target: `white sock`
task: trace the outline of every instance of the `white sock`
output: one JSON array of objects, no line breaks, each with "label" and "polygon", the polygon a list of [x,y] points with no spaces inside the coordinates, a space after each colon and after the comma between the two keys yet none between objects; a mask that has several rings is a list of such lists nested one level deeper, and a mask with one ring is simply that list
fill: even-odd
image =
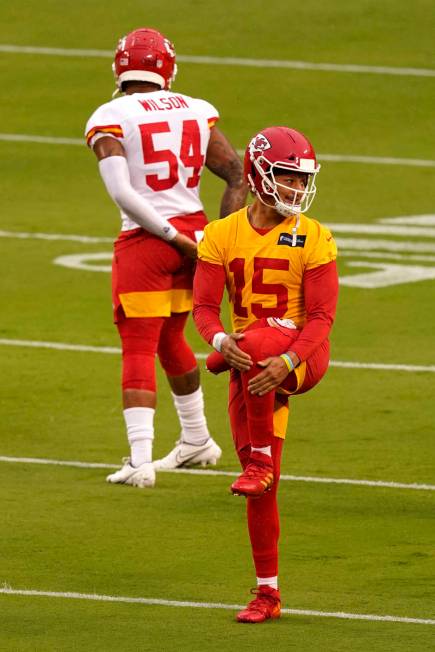
[{"label": "white sock", "polygon": [[256,578],[257,582],[257,586],[266,585],[267,585],[277,590],[278,588],[278,576],[272,576],[274,577],[262,578]]},{"label": "white sock", "polygon": [[138,407],[126,408],[123,412],[127,430],[127,435],[131,451],[131,462],[132,466],[136,467],[146,462],[152,462],[152,450],[154,434],[153,422],[155,410],[151,408]]},{"label": "white sock", "polygon": [[260,452],[266,455],[271,456],[271,446],[267,446],[265,447],[261,447],[255,448],[257,447],[251,447],[251,451],[254,452]]},{"label": "white sock", "polygon": [[174,404],[177,412],[181,427],[181,441],[187,443],[198,445],[203,445],[210,437],[204,412],[204,403],[202,390],[200,386],[195,392],[187,395],[176,395],[172,393]]}]

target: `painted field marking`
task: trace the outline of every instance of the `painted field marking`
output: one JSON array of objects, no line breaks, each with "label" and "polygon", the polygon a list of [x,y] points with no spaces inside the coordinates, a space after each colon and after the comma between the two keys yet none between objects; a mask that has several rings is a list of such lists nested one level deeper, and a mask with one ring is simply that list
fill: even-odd
[{"label": "painted field marking", "polygon": [[[88,600],[93,601],[123,603],[183,608],[217,609],[234,611],[244,609],[245,605],[205,602],[170,600],[155,598],[131,597],[122,596],[73,592],[61,592],[34,590],[14,589],[8,586],[0,587],[0,594],[14,596],[39,597]],[[340,612],[330,612],[284,608],[281,613],[296,616],[306,616],[370,621],[377,622],[389,622],[428,625],[435,625],[435,619],[406,617],[386,615],[363,614]]]},{"label": "painted field marking", "polygon": [[[0,338],[0,345],[11,346],[49,349],[82,352],[91,352],[109,354],[121,354],[121,349],[117,347],[99,346],[42,341]],[[367,369],[385,371],[395,371],[435,373],[435,365],[414,365],[364,362],[338,361],[331,360],[330,367],[353,369]],[[209,353],[195,352],[196,359],[206,359]]]},{"label": "painted field marking", "polygon": [[[82,352],[90,352],[110,354],[121,354],[121,349],[117,347],[96,346],[88,345],[82,345],[63,343],[38,341],[34,341],[10,339],[0,338],[0,345],[29,347],[32,348],[44,348],[58,350]],[[205,358],[207,354],[198,354],[197,357],[203,356]]]},{"label": "painted field marking", "polygon": [[[405,483],[389,481],[340,478],[332,478],[309,476],[300,476],[284,474],[279,477],[281,481],[329,484],[352,485],[358,486],[425,491],[435,491],[435,485],[416,483]],[[102,469],[118,469],[120,464],[111,464],[95,462],[89,462],[47,459],[43,458],[14,457],[12,456],[0,456],[0,462],[9,463],[32,464],[47,465],[77,468]],[[179,468],[177,469],[162,469],[157,472],[191,475],[210,476],[236,477],[241,473],[221,470],[203,469]]]},{"label": "painted field marking", "polygon": [[[349,239],[350,247],[347,251],[345,247],[346,240],[342,238],[335,238],[337,246],[340,242],[339,257],[353,258],[374,259],[384,262],[388,260],[393,260],[400,261],[405,263],[404,277],[407,282],[411,282],[411,274],[406,272],[411,272],[409,263],[412,261],[427,263],[435,263],[435,255],[431,254],[411,254],[406,251],[402,253],[396,252],[386,252],[381,249],[368,251],[367,250],[351,249],[355,244],[355,240]],[[111,273],[112,270],[111,263],[113,256],[113,252],[98,252],[94,253],[70,254],[56,257],[52,262],[55,265],[68,268],[99,273]],[[428,279],[433,273],[429,270],[418,265],[417,269],[414,273],[414,277],[421,273],[424,280]],[[425,250],[435,252],[435,245]],[[340,280],[341,284],[346,284],[341,275]],[[348,263],[351,266],[355,263]],[[397,275],[392,278],[395,280]]]},{"label": "painted field marking", "polygon": [[[329,154],[323,154],[319,153],[316,158],[324,161],[341,163],[344,162],[364,164],[389,165],[394,165],[416,167],[435,167],[435,161],[431,160],[408,158],[380,157],[353,155]],[[51,144],[56,145],[71,145],[85,147],[85,138],[43,136],[27,134],[22,134],[0,133],[0,141],[11,142]],[[244,156],[244,150],[238,148],[237,152],[240,156]]]},{"label": "painted field marking", "polygon": [[116,236],[111,238],[107,237],[98,237],[69,234],[58,234],[52,233],[52,234],[32,232],[20,232],[0,230],[0,237],[16,239],[32,239],[52,241],[69,241],[93,244],[100,243],[109,243],[113,244]]},{"label": "painted field marking", "polygon": [[[435,77],[435,70],[423,68],[405,67],[375,66],[352,64],[319,63],[302,61],[261,59],[233,57],[224,57],[193,55],[177,55],[177,61],[181,63],[250,67],[265,68],[276,68],[348,73],[364,73],[386,75],[427,77]],[[24,46],[9,44],[0,44],[0,52],[6,53],[56,56],[109,58],[113,59],[115,51],[109,50],[85,49],[29,46]]]}]

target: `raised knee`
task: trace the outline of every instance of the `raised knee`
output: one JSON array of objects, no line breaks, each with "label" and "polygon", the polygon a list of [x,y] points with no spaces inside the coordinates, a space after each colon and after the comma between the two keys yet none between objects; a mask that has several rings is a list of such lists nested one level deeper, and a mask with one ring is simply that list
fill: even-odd
[{"label": "raised knee", "polygon": [[261,341],[257,334],[254,330],[253,332],[246,332],[243,339],[237,341],[237,345],[241,350],[250,355],[251,359],[255,362],[262,359],[261,350]]}]

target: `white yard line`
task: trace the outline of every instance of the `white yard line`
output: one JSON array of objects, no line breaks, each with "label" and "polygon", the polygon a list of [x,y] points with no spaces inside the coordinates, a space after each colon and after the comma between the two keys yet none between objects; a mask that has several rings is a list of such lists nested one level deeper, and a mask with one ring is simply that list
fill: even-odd
[{"label": "white yard line", "polygon": [[111,238],[107,237],[98,237],[68,234],[58,234],[52,233],[52,234],[32,232],[20,232],[0,230],[0,237],[19,239],[34,239],[52,241],[72,241],[84,243],[113,243],[117,236]]},{"label": "white yard line", "polygon": [[[280,476],[280,481],[328,484],[351,485],[369,487],[398,489],[428,491],[435,491],[435,485],[416,483],[406,483],[390,481],[340,478],[333,478],[309,476],[300,476],[284,474]],[[119,468],[119,464],[111,464],[95,462],[88,462],[68,460],[55,460],[51,459],[8,456],[0,456],[0,462],[8,463],[29,464],[50,465],[77,468],[115,469]],[[185,474],[187,475],[237,477],[240,472],[236,472],[208,469],[179,468],[161,471],[165,473]]]},{"label": "white yard line", "polygon": [[[12,596],[39,597],[88,600],[92,601],[137,604],[181,608],[219,609],[235,611],[245,608],[245,605],[205,602],[171,600],[156,598],[130,597],[122,596],[73,592],[62,592],[16,589],[5,586],[0,589],[0,594]],[[363,614],[340,612],[330,612],[284,608],[281,613],[296,616],[306,616],[370,621],[377,622],[387,622],[428,625],[435,625],[435,619],[406,617],[386,615]]]},{"label": "white yard line", "polygon": [[50,136],[43,136],[27,134],[0,133],[0,141],[13,142],[18,142],[27,143],[32,142],[45,144],[68,145],[75,145],[85,147],[85,138],[54,137]]},{"label": "white yard line", "polygon": [[[0,338],[0,345],[21,347],[40,348],[59,350],[82,352],[91,352],[109,354],[121,354],[121,349],[117,347],[97,346],[55,342]],[[354,369],[366,369],[386,371],[420,372],[435,373],[435,365],[414,365],[364,362],[341,361],[331,360],[330,367]],[[196,352],[195,355],[197,359],[205,359],[209,353]]]},{"label": "white yard line", "polygon": [[[45,348],[49,349],[82,352],[92,352],[110,354],[121,354],[121,349],[117,347],[93,346],[63,343],[36,341],[20,340],[0,338],[0,345],[24,347],[37,348]],[[202,354],[197,354],[198,358]],[[202,357],[206,357],[205,353]]]},{"label": "white yard line", "polygon": [[[435,70],[423,68],[405,67],[377,66],[352,64],[323,63],[289,60],[278,60],[231,57],[224,57],[193,55],[177,55],[177,62],[184,63],[262,68],[275,68],[347,73],[391,75],[400,76],[435,77]],[[113,60],[114,50],[78,49],[50,47],[29,46],[6,44],[0,44],[0,52],[16,54],[30,54],[56,56],[109,58]]]},{"label": "white yard line", "polygon": [[[435,161],[431,160],[408,158],[380,157],[353,155],[329,154],[320,154],[317,155],[319,160],[341,163],[344,162],[352,163],[384,165],[398,165],[412,167],[435,167]],[[28,143],[31,142],[44,144],[63,145],[85,146],[85,138],[77,138],[46,136],[27,134],[0,133],[0,141]],[[237,151],[240,156],[244,156],[244,150],[238,149]]]},{"label": "white yard line", "polygon": [[[405,240],[369,239],[337,236],[335,239],[340,251],[355,250],[359,256],[368,251],[377,251],[377,257],[383,257],[382,251],[403,253],[401,258],[410,260],[418,256],[435,253],[435,243],[429,239],[432,233],[429,229],[428,234],[429,238],[428,242],[413,241],[408,238]],[[72,241],[84,243],[108,243],[113,244],[116,236],[111,237],[83,236],[85,235],[26,232],[0,230],[0,238],[23,239],[32,239],[52,241]],[[373,230],[363,229],[364,225],[342,224],[336,231],[347,233],[377,233],[375,224]],[[390,235],[400,235],[395,227],[384,227],[380,232],[384,232]],[[406,233],[406,226],[399,230],[405,235],[413,235]],[[110,252],[106,256],[110,259]],[[329,223],[324,224],[331,228]]]},{"label": "white yard line", "polygon": [[366,369],[386,371],[422,372],[435,373],[435,365],[414,365],[398,364],[353,362],[330,360],[330,367],[356,369]]},{"label": "white yard line", "polygon": [[408,158],[380,157],[357,155],[318,154],[318,158],[321,160],[331,162],[339,162],[337,163],[345,162],[366,164],[387,165],[397,165],[421,167],[435,167],[435,161],[431,160]]}]

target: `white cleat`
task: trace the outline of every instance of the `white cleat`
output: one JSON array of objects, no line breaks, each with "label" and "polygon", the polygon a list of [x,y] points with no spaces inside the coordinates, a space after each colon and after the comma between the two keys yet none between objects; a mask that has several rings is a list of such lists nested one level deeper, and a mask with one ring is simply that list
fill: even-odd
[{"label": "white cleat", "polygon": [[200,464],[204,467],[208,465],[216,465],[222,454],[222,450],[211,437],[202,445],[196,445],[183,442],[180,440],[176,442],[176,445],[170,453],[162,459],[154,461],[154,466],[156,470],[172,469]]},{"label": "white cleat", "polygon": [[154,466],[152,462],[143,463],[143,464],[137,467],[133,467],[130,462],[130,458],[123,458],[124,465],[117,471],[107,476],[106,481],[110,483],[131,485],[142,488],[149,487],[154,487],[156,476]]}]

